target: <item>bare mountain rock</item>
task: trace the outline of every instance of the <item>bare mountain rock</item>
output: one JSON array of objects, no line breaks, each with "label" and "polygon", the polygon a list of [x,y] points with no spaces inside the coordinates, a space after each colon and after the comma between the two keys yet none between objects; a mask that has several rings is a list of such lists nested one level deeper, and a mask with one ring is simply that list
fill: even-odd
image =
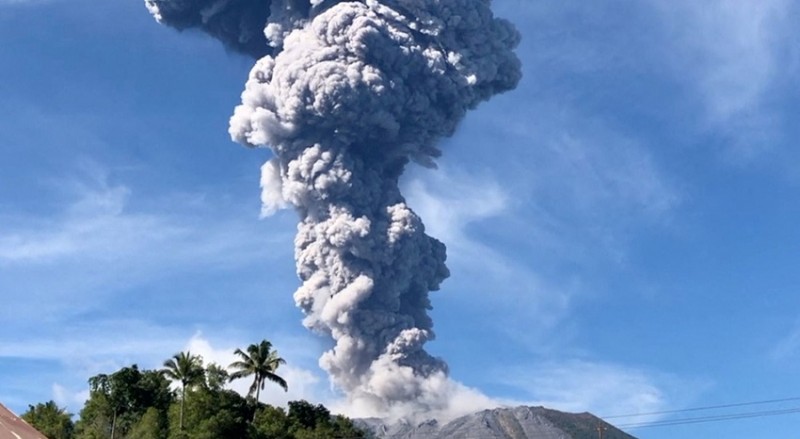
[{"label": "bare mountain rock", "polygon": [[372,431],[377,438],[386,439],[596,439],[600,436],[604,439],[637,439],[589,413],[572,414],[539,407],[520,406],[513,408],[502,408],[486,410],[458,418],[442,426],[435,420],[414,424],[402,421],[388,425],[377,419],[364,419],[357,421],[360,425]]}]

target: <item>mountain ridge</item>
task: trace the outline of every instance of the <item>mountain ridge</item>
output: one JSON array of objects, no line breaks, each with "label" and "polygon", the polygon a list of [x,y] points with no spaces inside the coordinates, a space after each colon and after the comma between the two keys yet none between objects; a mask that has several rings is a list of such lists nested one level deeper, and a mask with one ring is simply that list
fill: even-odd
[{"label": "mountain ridge", "polygon": [[460,417],[442,425],[434,419],[414,424],[403,420],[388,424],[379,419],[372,418],[355,420],[358,425],[372,432],[375,438],[384,439],[598,439],[636,439],[635,437],[622,431],[590,413],[568,413],[541,407],[520,406],[515,407],[488,409]]}]

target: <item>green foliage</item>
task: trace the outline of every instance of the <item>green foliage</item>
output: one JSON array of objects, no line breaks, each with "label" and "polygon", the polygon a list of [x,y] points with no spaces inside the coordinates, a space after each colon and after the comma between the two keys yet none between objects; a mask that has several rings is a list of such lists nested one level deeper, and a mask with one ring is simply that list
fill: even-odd
[{"label": "green foliage", "polygon": [[[109,375],[101,374],[89,378],[90,396],[80,413],[79,421],[73,425],[69,414],[55,405],[53,401],[31,407],[22,417],[52,439],[340,439],[366,438],[365,433],[354,426],[350,420],[341,416],[332,416],[327,408],[304,401],[290,401],[288,410],[259,403],[258,396],[266,381],[272,381],[287,389],[286,381],[275,373],[278,366],[285,363],[265,340],[258,344],[249,345],[246,353],[238,349],[234,353],[241,358],[230,366],[236,370],[230,375],[226,369],[213,363],[204,368],[200,357],[187,352],[177,354],[165,361],[163,370],[141,370],[135,365],[123,368]],[[223,387],[231,380],[252,376],[254,380],[247,398]],[[170,388],[170,380],[181,382],[181,391],[178,399]]]},{"label": "green foliage", "polygon": [[149,408],[154,408],[161,412],[165,412],[175,398],[169,387],[169,382],[159,371],[151,370],[145,370],[142,374],[137,384],[136,398],[137,410],[140,412]]},{"label": "green foliage", "polygon": [[189,439],[248,438],[249,420],[252,415],[252,410],[246,399],[231,390],[213,390],[202,387],[187,392],[185,410],[185,427],[182,433],[178,425],[179,407],[174,404],[170,411],[170,424],[171,428],[169,438],[174,439],[184,438]]},{"label": "green foliage", "polygon": [[210,363],[206,368],[205,372],[206,380],[206,385],[208,389],[216,391],[222,390],[224,386],[229,380],[229,373],[225,368],[215,363]]},{"label": "green foliage", "polygon": [[202,358],[189,352],[182,352],[163,362],[164,368],[162,372],[164,376],[170,379],[181,383],[181,395],[179,413],[179,430],[183,431],[184,419],[184,407],[185,403],[187,386],[193,386],[204,383],[205,372],[202,366]]},{"label": "green foliage", "polygon": [[365,432],[357,428],[349,419],[342,416],[331,416],[329,410],[322,405],[313,405],[306,401],[290,401],[288,414],[283,409],[270,406],[263,406],[257,410],[253,423],[253,439],[306,439],[367,438]]},{"label": "green foliage", "polygon": [[30,405],[27,411],[20,417],[50,439],[71,439],[74,431],[74,425],[71,418],[71,414],[67,413],[64,409],[58,407],[54,401],[47,401],[49,402],[36,404],[36,406]]},{"label": "green foliage", "polygon": [[[135,424],[139,422],[149,408],[154,408],[161,413],[165,413],[173,398],[167,380],[157,371],[141,371],[134,365],[122,369],[110,375],[101,374],[90,378],[90,397],[81,413],[79,421],[76,426],[76,439],[114,439],[125,437]],[[160,423],[164,423],[166,418],[162,414]]]},{"label": "green foliage", "polygon": [[254,438],[259,439],[290,439],[294,436],[290,432],[290,423],[286,412],[281,408],[266,405],[257,410],[253,420]]},{"label": "green foliage", "polygon": [[331,416],[329,410],[322,405],[315,406],[304,400],[299,401],[293,401],[288,403],[289,407],[288,417],[294,429],[313,429],[322,424],[330,422]]},{"label": "green foliage", "polygon": [[166,419],[160,411],[154,407],[149,407],[144,414],[131,428],[129,432],[125,436],[126,439],[164,439],[166,436]]},{"label": "green foliage", "polygon": [[350,418],[342,415],[335,415],[332,419],[332,426],[335,433],[332,437],[335,438],[366,438],[370,437],[367,432],[356,426]]},{"label": "green foliage", "polygon": [[111,417],[107,414],[110,410],[108,408],[109,404],[104,394],[94,393],[86,403],[80,413],[80,418],[75,427],[75,439],[106,439],[110,438],[111,424]]},{"label": "green foliage", "polygon": [[171,380],[180,382],[182,387],[197,385],[203,383],[204,371],[202,364],[202,358],[197,355],[193,355],[189,352],[180,352],[164,362],[164,368],[162,372],[165,377]]}]

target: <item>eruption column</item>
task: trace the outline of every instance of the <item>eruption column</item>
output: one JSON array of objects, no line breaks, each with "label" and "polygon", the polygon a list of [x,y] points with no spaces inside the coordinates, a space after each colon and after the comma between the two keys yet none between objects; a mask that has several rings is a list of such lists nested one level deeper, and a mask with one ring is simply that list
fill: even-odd
[{"label": "eruption column", "polygon": [[[430,167],[440,154],[434,143],[441,137],[451,135],[467,110],[495,94],[514,88],[520,77],[519,61],[512,52],[519,35],[509,23],[492,16],[489,0],[299,1],[212,1],[146,0],[150,10],[163,22],[186,23],[198,15],[201,23],[215,22],[215,13],[231,21],[230,4],[246,12],[251,2],[269,12],[264,28],[269,46],[253,68],[230,124],[231,137],[246,146],[269,146],[276,156],[262,167],[264,213],[292,204],[301,217],[295,242],[296,267],[302,284],[293,297],[306,316],[304,325],[332,337],[336,345],[321,357],[320,364],[352,401],[382,413],[443,409],[448,400],[447,364],[424,351],[423,344],[433,338],[429,296],[449,274],[445,264],[445,245],[428,235],[419,217],[408,207],[398,188],[399,179],[410,160]],[[221,27],[232,34],[221,37],[228,47],[254,54],[235,43],[242,40],[241,27]],[[219,25],[211,34],[220,37]]]}]

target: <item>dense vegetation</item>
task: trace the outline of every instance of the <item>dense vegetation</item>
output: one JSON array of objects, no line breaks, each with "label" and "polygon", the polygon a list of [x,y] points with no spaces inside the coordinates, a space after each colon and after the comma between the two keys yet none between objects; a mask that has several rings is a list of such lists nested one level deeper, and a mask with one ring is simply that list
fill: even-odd
[{"label": "dense vegetation", "polygon": [[[289,385],[277,373],[277,369],[284,361],[266,340],[258,344],[250,345],[246,351],[235,350],[239,360],[229,366],[234,372],[213,363],[204,365],[201,357],[183,351],[164,362],[164,368],[159,370],[140,370],[135,364],[110,374],[100,374],[89,379],[90,396],[80,413],[79,421],[73,423],[71,415],[51,401],[30,407],[21,417],[51,439],[304,439],[365,438],[365,433],[357,428],[345,417],[331,414],[323,405],[314,405],[306,401],[293,401],[288,403],[288,410],[258,402],[258,397],[269,381],[287,390]],[[252,379],[252,385],[246,398],[226,388],[224,384],[237,379]],[[171,388],[171,381],[178,385],[177,391]]]}]

